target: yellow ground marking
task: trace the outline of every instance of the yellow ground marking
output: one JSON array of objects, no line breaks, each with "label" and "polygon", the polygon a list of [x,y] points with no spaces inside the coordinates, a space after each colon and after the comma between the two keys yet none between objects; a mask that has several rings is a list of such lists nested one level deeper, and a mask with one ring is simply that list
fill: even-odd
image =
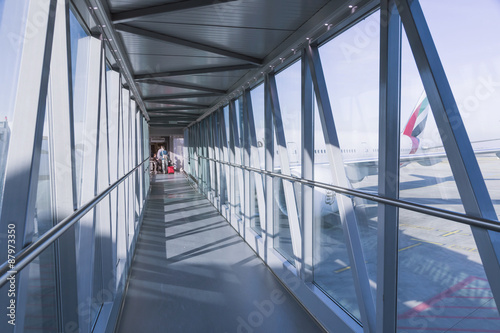
[{"label": "yellow ground marking", "polygon": [[411,240],[419,241],[425,243],[433,244],[436,245],[443,246],[446,244],[437,242],[426,241],[421,239],[411,238]]},{"label": "yellow ground marking", "polygon": [[341,269],[336,270],[335,273],[339,273],[350,269],[351,267],[352,266],[347,266]]},{"label": "yellow ground marking", "polygon": [[420,245],[423,243],[417,243],[412,245],[411,245],[404,248],[399,249],[398,252],[399,252],[415,247]]},{"label": "yellow ground marking", "polygon": [[[334,272],[334,273],[338,273],[351,269],[351,266],[348,266],[344,267],[335,271]],[[365,261],[365,263],[368,263],[368,261]]]},{"label": "yellow ground marking", "polygon": [[460,230],[456,230],[440,235],[442,237],[446,237],[451,235],[456,234],[462,231]]}]

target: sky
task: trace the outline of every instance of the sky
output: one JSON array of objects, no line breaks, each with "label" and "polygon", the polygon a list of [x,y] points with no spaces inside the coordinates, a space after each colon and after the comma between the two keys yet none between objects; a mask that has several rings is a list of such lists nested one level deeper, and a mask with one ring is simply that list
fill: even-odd
[{"label": "sky", "polygon": [[[439,0],[421,0],[421,4],[457,102],[472,140],[481,140],[500,136],[497,131],[500,120],[500,112],[495,111],[500,103],[500,43],[497,38],[500,27],[500,2],[496,0]],[[378,117],[379,11],[373,14],[333,39],[319,49],[338,130],[343,132],[360,133],[378,133]],[[8,1],[0,0],[0,43],[5,46],[0,53],[0,93],[4,105],[0,120],[7,116],[12,122],[22,44],[16,43],[23,34],[25,23],[24,17],[27,7],[27,0]],[[296,100],[299,95],[300,67],[298,63],[276,76],[282,109],[285,127],[300,127],[297,120],[300,104]],[[406,37],[403,35],[403,61],[401,118],[404,125],[423,89]],[[84,30],[74,28],[78,25],[73,16],[71,24],[73,38],[72,48],[75,52],[77,38],[84,37]],[[73,52],[73,65],[77,53]],[[432,129],[432,121],[428,130]]]}]

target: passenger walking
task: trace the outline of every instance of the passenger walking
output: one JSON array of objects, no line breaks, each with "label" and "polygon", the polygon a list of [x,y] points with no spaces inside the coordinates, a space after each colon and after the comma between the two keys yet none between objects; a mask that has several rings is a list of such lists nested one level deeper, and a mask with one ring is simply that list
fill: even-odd
[{"label": "passenger walking", "polygon": [[162,172],[165,174],[167,171],[167,164],[169,159],[167,151],[164,148],[164,146],[161,146],[157,153],[157,157],[160,164],[161,164]]}]

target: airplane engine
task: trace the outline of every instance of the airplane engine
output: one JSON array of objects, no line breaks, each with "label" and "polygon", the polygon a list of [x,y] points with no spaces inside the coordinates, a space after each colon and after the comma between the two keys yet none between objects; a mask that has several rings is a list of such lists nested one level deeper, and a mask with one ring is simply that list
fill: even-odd
[{"label": "airplane engine", "polygon": [[431,166],[436,164],[442,161],[442,159],[440,158],[436,158],[430,157],[424,160],[419,160],[417,163],[422,166]]},{"label": "airplane engine", "polygon": [[[338,202],[337,204],[336,194],[332,191],[320,188],[315,188],[313,196],[314,208],[315,215],[316,214],[320,213],[320,217],[324,217],[329,215],[338,213]],[[283,184],[281,181],[277,190],[275,188],[275,202],[283,215],[288,216],[284,190]],[[301,201],[301,191],[296,188],[302,184],[297,183],[294,185],[295,189],[296,200],[299,205]]]}]

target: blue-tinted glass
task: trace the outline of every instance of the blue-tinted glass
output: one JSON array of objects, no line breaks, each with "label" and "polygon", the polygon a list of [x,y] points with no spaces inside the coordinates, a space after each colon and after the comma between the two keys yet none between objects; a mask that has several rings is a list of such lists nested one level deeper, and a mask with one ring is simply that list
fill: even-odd
[{"label": "blue-tinted glass", "polygon": [[3,200],[3,191],[5,172],[11,136],[11,132],[14,122],[14,109],[18,83],[18,78],[23,47],[23,39],[29,0],[9,1],[2,0],[0,3],[0,43],[1,47],[0,56],[0,99],[2,102],[2,106],[0,110],[0,207]]},{"label": "blue-tinted glass", "polygon": [[88,65],[89,55],[89,49],[90,41],[82,27],[72,12],[70,10],[70,28],[71,50],[72,65],[73,105],[74,132],[75,144],[76,189],[78,204],[81,204],[81,188],[83,177],[83,156],[86,150],[86,146],[89,146],[94,140],[91,134],[87,133],[89,137],[85,138],[85,123],[86,113],[87,95],[89,64]]}]

